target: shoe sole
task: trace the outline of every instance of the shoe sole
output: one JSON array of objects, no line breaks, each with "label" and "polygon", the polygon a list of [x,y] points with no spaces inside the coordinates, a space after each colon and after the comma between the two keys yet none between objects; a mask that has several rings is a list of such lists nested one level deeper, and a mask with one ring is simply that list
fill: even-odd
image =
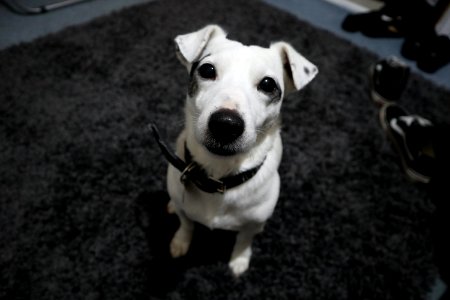
[{"label": "shoe sole", "polygon": [[386,133],[389,139],[393,144],[396,150],[400,157],[401,161],[402,167],[409,179],[415,182],[424,183],[430,183],[431,178],[416,171],[412,169],[408,166],[408,162],[406,161],[405,156],[403,149],[399,144],[386,120],[386,110],[390,105],[385,105],[381,108],[379,116],[379,120],[383,129]]}]

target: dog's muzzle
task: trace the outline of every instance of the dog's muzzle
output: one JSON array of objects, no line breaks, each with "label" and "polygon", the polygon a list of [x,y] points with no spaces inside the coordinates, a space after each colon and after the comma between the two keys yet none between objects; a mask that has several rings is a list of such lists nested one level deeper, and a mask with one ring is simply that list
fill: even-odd
[{"label": "dog's muzzle", "polygon": [[237,111],[228,109],[221,109],[211,114],[208,124],[208,133],[205,145],[208,150],[214,154],[227,156],[236,154],[239,149],[236,144],[238,140],[244,132],[245,128],[245,123],[244,121]]}]

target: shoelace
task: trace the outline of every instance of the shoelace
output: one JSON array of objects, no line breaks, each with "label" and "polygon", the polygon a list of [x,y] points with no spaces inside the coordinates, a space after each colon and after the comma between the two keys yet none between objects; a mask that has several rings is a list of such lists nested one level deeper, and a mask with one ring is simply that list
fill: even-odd
[{"label": "shoelace", "polygon": [[432,126],[433,124],[428,120],[422,117],[415,115],[409,115],[407,116],[402,116],[398,118],[395,118],[390,121],[390,126],[396,133],[402,137],[402,141],[404,145],[408,159],[413,160],[420,154],[426,137],[423,131],[424,129]]}]

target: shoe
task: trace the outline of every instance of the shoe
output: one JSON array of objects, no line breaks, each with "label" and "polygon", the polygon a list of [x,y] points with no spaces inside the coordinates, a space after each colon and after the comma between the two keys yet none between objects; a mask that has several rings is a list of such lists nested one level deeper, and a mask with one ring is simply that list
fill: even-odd
[{"label": "shoe", "polygon": [[341,25],[342,29],[349,32],[354,32],[361,31],[361,33],[369,37],[386,37],[395,38],[404,36],[404,31],[403,29],[404,25],[403,18],[399,12],[391,6],[385,4],[381,9],[367,13],[353,14],[348,15],[343,21]]},{"label": "shoe", "polygon": [[399,106],[391,103],[383,106],[380,112],[380,121],[382,126],[388,137],[395,147],[401,159],[402,167],[409,178],[413,181],[423,183],[429,183],[433,172],[435,163],[434,154],[429,137],[431,136],[430,131],[433,130],[433,124],[428,120],[416,115],[410,115]]},{"label": "shoe", "polygon": [[417,67],[421,70],[428,73],[433,73],[447,64],[450,63],[450,38],[446,36],[436,36],[419,55],[417,59]]},{"label": "shoe", "polygon": [[409,67],[402,61],[393,56],[386,59],[381,60],[374,64],[370,68],[370,91],[372,100],[377,104],[381,106],[390,102],[397,101],[401,96],[408,82],[410,71]]},{"label": "shoe", "polygon": [[405,58],[411,60],[417,60],[419,57],[434,40],[437,36],[433,28],[431,29],[418,31],[413,34],[406,37],[401,47],[401,55]]}]

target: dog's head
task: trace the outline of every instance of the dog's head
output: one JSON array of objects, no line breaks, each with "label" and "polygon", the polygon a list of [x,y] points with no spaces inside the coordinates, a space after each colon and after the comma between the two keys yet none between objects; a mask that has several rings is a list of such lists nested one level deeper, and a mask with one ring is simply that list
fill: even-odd
[{"label": "dog's head", "polygon": [[201,30],[176,37],[177,54],[182,63],[186,66],[190,74],[190,80],[186,105],[187,129],[195,138],[197,142],[204,146],[210,152],[216,155],[228,156],[247,152],[277,124],[283,97],[290,92],[301,89],[314,78],[318,71],[317,67],[306,59],[285,42],[277,42],[266,48],[255,46],[246,46],[238,42],[227,39],[224,31],[218,25],[208,25]]}]

